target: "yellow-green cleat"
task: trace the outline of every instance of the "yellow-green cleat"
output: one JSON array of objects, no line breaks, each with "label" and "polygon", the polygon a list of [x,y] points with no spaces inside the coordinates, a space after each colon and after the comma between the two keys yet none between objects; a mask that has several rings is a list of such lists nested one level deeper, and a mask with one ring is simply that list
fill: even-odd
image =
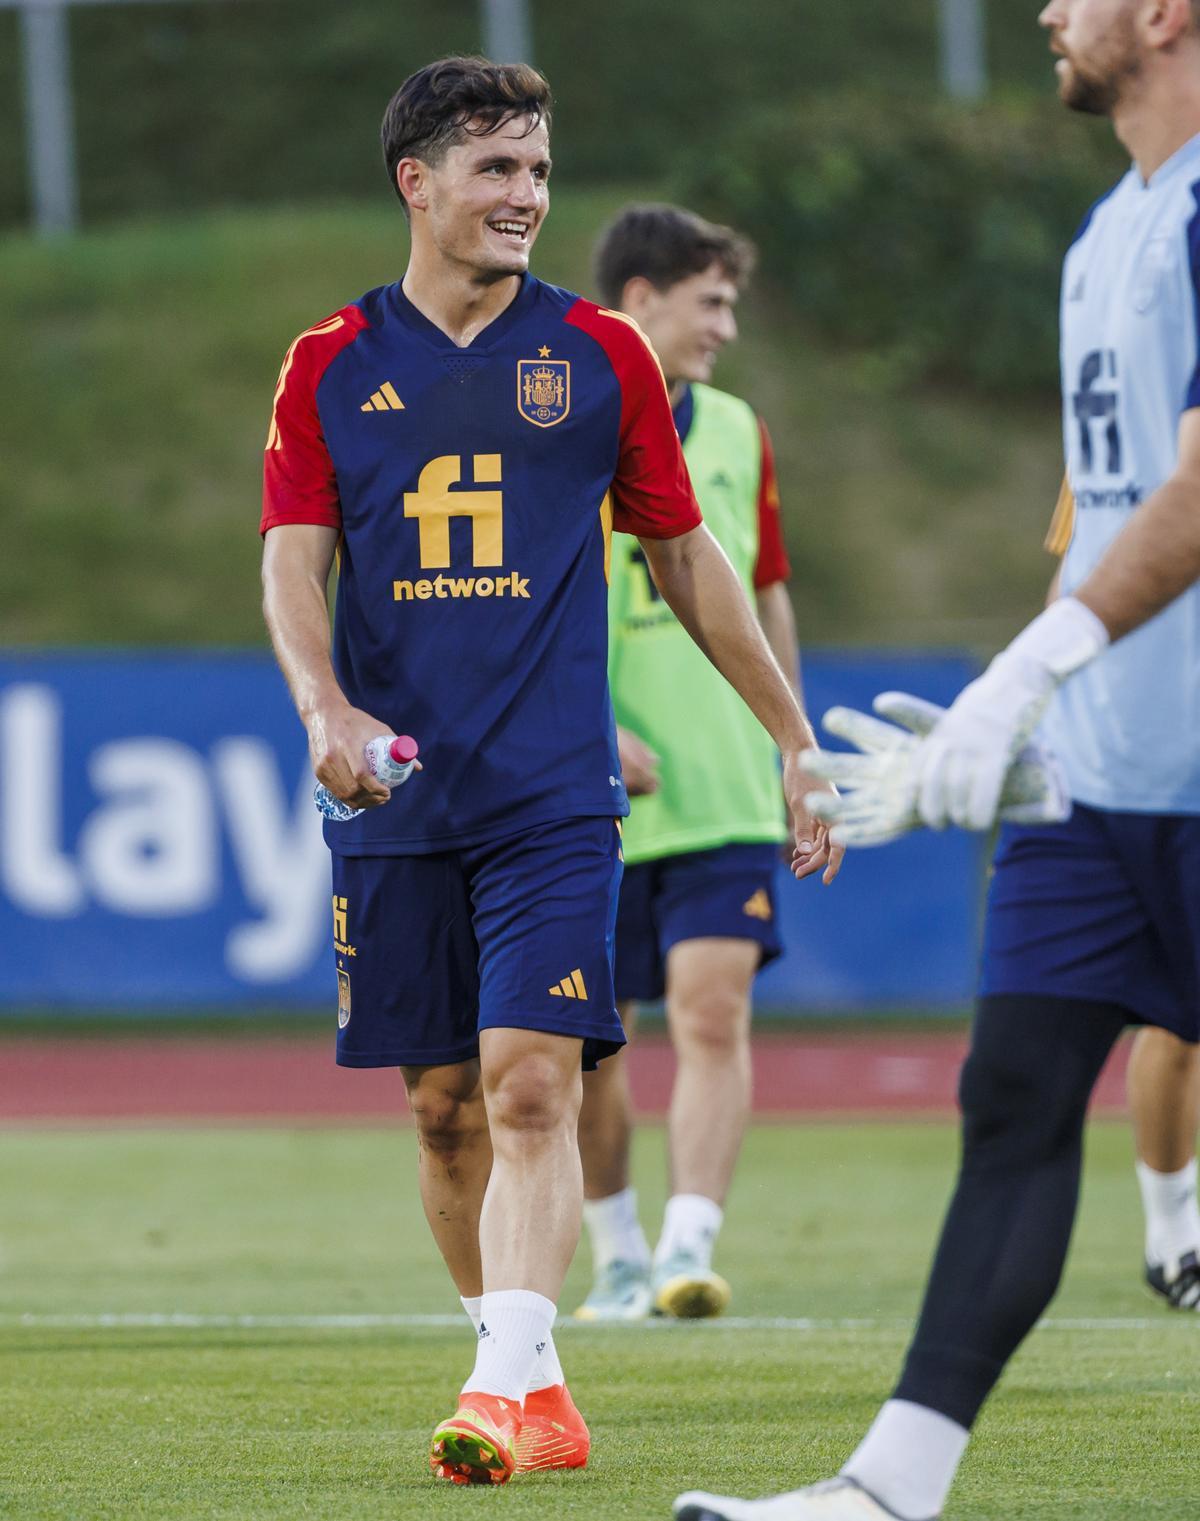
[{"label": "yellow-green cleat", "polygon": [[652,1281],[654,1313],[679,1319],[710,1318],[721,1315],[731,1302],[731,1288],[727,1281],[713,1270],[699,1257],[686,1251],[679,1251],[655,1267]]}]

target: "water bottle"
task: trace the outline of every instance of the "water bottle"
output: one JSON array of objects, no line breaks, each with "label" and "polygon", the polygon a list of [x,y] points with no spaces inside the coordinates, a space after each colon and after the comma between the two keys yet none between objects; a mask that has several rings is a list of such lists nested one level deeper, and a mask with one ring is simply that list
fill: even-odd
[{"label": "water bottle", "polygon": [[[418,752],[417,743],[408,735],[394,736],[385,733],[370,742],[363,748],[369,771],[391,790],[403,784],[411,775]],[[327,819],[340,822],[354,818],[365,810],[346,804],[322,784],[317,784],[313,794],[316,808]]]}]

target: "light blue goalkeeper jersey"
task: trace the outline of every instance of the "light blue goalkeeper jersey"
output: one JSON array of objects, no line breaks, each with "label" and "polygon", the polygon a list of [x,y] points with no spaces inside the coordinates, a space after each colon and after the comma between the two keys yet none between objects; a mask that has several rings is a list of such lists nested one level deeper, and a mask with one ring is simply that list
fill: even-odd
[{"label": "light blue goalkeeper jersey", "polygon": [[[1068,594],[1082,583],[1136,510],[1176,469],[1180,415],[1200,405],[1200,135],[1176,152],[1145,184],[1134,167],[1090,213],[1065,259],[1061,304],[1061,354],[1065,455],[1075,505],[1073,534],[1063,562],[1062,591]],[[1155,813],[1200,813],[1200,588],[1194,586],[1155,618],[1108,650],[1062,685],[1041,732],[1063,761],[1073,798],[1096,808]]]}]

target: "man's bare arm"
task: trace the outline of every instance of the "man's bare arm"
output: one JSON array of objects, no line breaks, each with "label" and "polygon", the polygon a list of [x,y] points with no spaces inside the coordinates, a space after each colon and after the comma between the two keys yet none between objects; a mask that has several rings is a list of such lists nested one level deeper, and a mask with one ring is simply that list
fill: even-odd
[{"label": "man's bare arm", "polygon": [[367,769],[363,753],[366,743],[390,727],[349,705],[334,675],[329,649],[330,632],[326,598],[328,580],[339,535],[334,528],[298,524],[273,527],[265,536],[263,558],[264,615],[278,662],[289,685],[299,716],[306,727],[315,774],[336,796],[358,808],[387,802],[390,792]]},{"label": "man's bare arm", "polygon": [[1175,472],[1134,514],[1088,578],[1072,594],[1098,616],[1114,640],[1128,634],[1155,616],[1200,578],[1200,408],[1186,412],[1180,422],[1178,462]]},{"label": "man's bare arm", "polygon": [[795,619],[786,584],[781,581],[758,590],[756,594],[756,608],[759,622],[772,652],[784,675],[791,683],[798,699],[803,707],[803,693]]},{"label": "man's bare arm", "polygon": [[812,817],[803,800],[815,785],[799,766],[799,753],[815,744],[812,728],[769,645],[734,569],[707,527],[702,524],[684,535],[668,540],[641,539],[641,546],[660,593],[699,647],[738,692],[775,741],[783,757],[785,795],[793,815],[797,843],[796,875],[805,877],[825,866],[824,880],[829,883],[841,868],[842,850],[830,847],[827,828]]}]

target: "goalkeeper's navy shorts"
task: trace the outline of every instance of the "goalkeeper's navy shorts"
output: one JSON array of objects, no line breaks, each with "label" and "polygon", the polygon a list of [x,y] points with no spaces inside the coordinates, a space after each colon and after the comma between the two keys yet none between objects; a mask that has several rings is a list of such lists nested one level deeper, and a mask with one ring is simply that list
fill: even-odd
[{"label": "goalkeeper's navy shorts", "polygon": [[349,1067],[455,1064],[478,1057],[480,1030],[491,1027],[518,1028],[580,1038],[585,1069],[625,1044],[616,1012],[612,972],[616,907],[621,875],[620,824],[610,817],[577,818],[539,826],[475,846],[437,854],[333,858],[334,938],[338,985],[337,1063]]},{"label": "goalkeeper's navy shorts", "polygon": [[666,956],[675,944],[688,940],[713,937],[750,940],[760,947],[760,969],[783,952],[777,924],[774,886],[780,847],[770,843],[737,843],[648,861],[626,867],[617,919],[616,990],[618,1000],[652,1001],[664,996]]},{"label": "goalkeeper's navy shorts", "polygon": [[1191,1043],[1200,1039],[1200,816],[1104,812],[1077,803],[1069,822],[1055,826],[1004,826],[1000,835],[986,912],[981,988],[983,994],[1036,994],[1121,1005],[1129,1010],[1131,1021],[1160,1025]]}]

